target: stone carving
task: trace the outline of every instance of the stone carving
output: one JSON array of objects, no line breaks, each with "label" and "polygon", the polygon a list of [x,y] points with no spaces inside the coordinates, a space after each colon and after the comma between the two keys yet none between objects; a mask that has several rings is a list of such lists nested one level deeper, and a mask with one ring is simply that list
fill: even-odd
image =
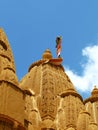
[{"label": "stone carving", "polygon": [[83,101],[82,97],[78,93],[75,89],[70,79],[65,72],[64,68],[61,64],[62,58],[59,62],[57,59],[53,59],[52,55],[49,49],[48,49],[43,53],[42,58],[42,59],[33,63],[30,67],[28,71],[28,72],[19,83],[15,71],[16,73],[14,62],[13,54],[4,31],[0,28],[0,130],[97,130],[98,128],[98,88],[95,86],[92,92],[90,97]]},{"label": "stone carving", "polygon": [[[39,130],[45,130],[49,129],[58,130],[79,130],[83,128],[84,130],[88,130],[89,122],[90,124],[90,119],[88,118],[92,118],[93,120],[93,116],[91,116],[92,110],[85,112],[85,111],[81,113],[81,110],[85,110],[85,107],[86,107],[89,100],[88,98],[84,103],[82,97],[78,94],[74,87],[74,86],[69,78],[65,72],[63,67],[61,65],[57,65],[50,62],[49,62],[52,57],[51,52],[48,50],[46,50],[43,55],[41,60],[38,61],[32,64],[29,69],[29,72],[23,79],[20,83],[20,85],[23,89],[28,90],[29,88],[33,90],[35,94],[35,101],[37,104],[37,111],[38,109],[37,115],[41,118],[36,118],[41,121],[39,121]],[[94,89],[94,92],[92,92],[93,98],[96,103],[94,104],[96,104],[94,108],[98,113],[98,107],[97,90]],[[83,122],[82,127],[81,125],[81,121]],[[93,104],[91,102],[91,109]],[[96,121],[97,119],[97,114],[96,116]],[[30,114],[31,115],[32,115],[31,111]],[[88,123],[84,123],[88,121]],[[34,120],[32,123],[35,122]]]}]

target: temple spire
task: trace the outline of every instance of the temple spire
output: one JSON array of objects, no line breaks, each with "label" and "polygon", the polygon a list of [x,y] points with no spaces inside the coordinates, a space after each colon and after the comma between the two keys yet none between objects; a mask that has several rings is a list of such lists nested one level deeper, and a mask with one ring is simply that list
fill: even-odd
[{"label": "temple spire", "polygon": [[1,56],[4,60],[5,58],[6,63],[4,63],[4,65],[2,69],[8,68],[11,69],[15,72],[16,70],[15,69],[14,60],[11,48],[8,41],[7,37],[2,28],[0,28],[0,58]]},{"label": "temple spire", "polygon": [[13,54],[9,43],[7,37],[2,28],[0,28],[0,81],[6,81],[12,83],[17,86],[18,84],[18,80],[16,75],[16,71],[14,61]]}]

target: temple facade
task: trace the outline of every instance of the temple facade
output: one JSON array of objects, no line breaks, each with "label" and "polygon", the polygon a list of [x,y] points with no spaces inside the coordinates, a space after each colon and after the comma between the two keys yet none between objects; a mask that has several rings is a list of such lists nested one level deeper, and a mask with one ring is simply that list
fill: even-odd
[{"label": "temple facade", "polygon": [[96,87],[92,90],[91,95],[88,99],[83,100],[82,96],[77,92],[74,86],[63,67],[59,60],[60,59],[54,59],[49,49],[46,50],[42,55],[41,59],[35,62],[29,67],[28,72],[22,79],[19,83],[17,76],[16,75],[16,71],[14,61],[13,54],[11,49],[7,38],[5,33],[4,33],[3,29],[0,29],[0,130],[98,130],[98,88]]}]

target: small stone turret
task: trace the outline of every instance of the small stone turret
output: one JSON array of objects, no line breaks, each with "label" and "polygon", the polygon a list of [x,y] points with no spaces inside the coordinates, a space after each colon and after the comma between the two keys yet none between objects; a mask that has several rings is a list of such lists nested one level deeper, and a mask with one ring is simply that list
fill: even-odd
[{"label": "small stone turret", "polygon": [[90,115],[87,111],[83,110],[82,109],[78,117],[77,124],[77,130],[88,130],[88,126],[90,122]]},{"label": "small stone turret", "polygon": [[94,97],[98,98],[98,89],[95,85],[94,88],[92,92],[91,93],[92,97]]},{"label": "small stone turret", "polygon": [[80,110],[84,108],[83,101],[82,97],[76,92],[73,85],[69,79],[70,84],[72,84],[71,86],[67,88],[67,86],[65,91],[61,91],[63,92],[60,94],[61,99],[60,97],[60,107],[58,109],[58,124],[60,121],[61,126],[59,126],[64,128],[62,129],[66,129],[68,128],[72,129],[76,129],[76,124]]},{"label": "small stone turret", "polygon": [[94,88],[91,93],[91,96],[85,100],[84,101],[86,109],[91,115],[91,119],[92,119],[94,123],[98,124],[98,89],[95,85]]}]

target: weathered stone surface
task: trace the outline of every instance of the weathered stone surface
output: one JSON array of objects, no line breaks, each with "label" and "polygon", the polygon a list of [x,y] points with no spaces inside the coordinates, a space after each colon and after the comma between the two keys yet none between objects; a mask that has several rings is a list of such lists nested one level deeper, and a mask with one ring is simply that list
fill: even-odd
[{"label": "weathered stone surface", "polygon": [[19,88],[19,85],[17,77],[15,72],[16,72],[15,68],[13,55],[9,44],[6,36],[3,30],[1,28],[0,31],[0,130],[25,130],[24,125],[25,113],[24,109],[25,105],[24,95],[25,95],[23,90]]},{"label": "weathered stone surface", "polygon": [[98,128],[98,88],[95,87],[92,92],[90,97],[87,99],[83,101],[82,97],[78,93],[75,89],[73,84],[70,79],[65,72],[64,68],[61,64],[62,58],[61,60],[55,59],[53,59],[52,55],[49,49],[48,49],[43,53],[42,58],[42,59],[33,63],[30,67],[27,74],[25,75],[19,83],[15,72],[16,72],[15,68],[13,55],[9,44],[6,36],[3,30],[1,28],[0,31],[0,130],[97,130]]},{"label": "weathered stone surface", "polygon": [[77,122],[77,130],[87,130],[88,126],[90,122],[90,115],[87,111],[83,110],[81,110],[81,112],[79,114]]},{"label": "weathered stone surface", "polygon": [[88,130],[98,130],[98,124],[94,123],[95,122],[90,122],[89,127],[88,125]]}]

